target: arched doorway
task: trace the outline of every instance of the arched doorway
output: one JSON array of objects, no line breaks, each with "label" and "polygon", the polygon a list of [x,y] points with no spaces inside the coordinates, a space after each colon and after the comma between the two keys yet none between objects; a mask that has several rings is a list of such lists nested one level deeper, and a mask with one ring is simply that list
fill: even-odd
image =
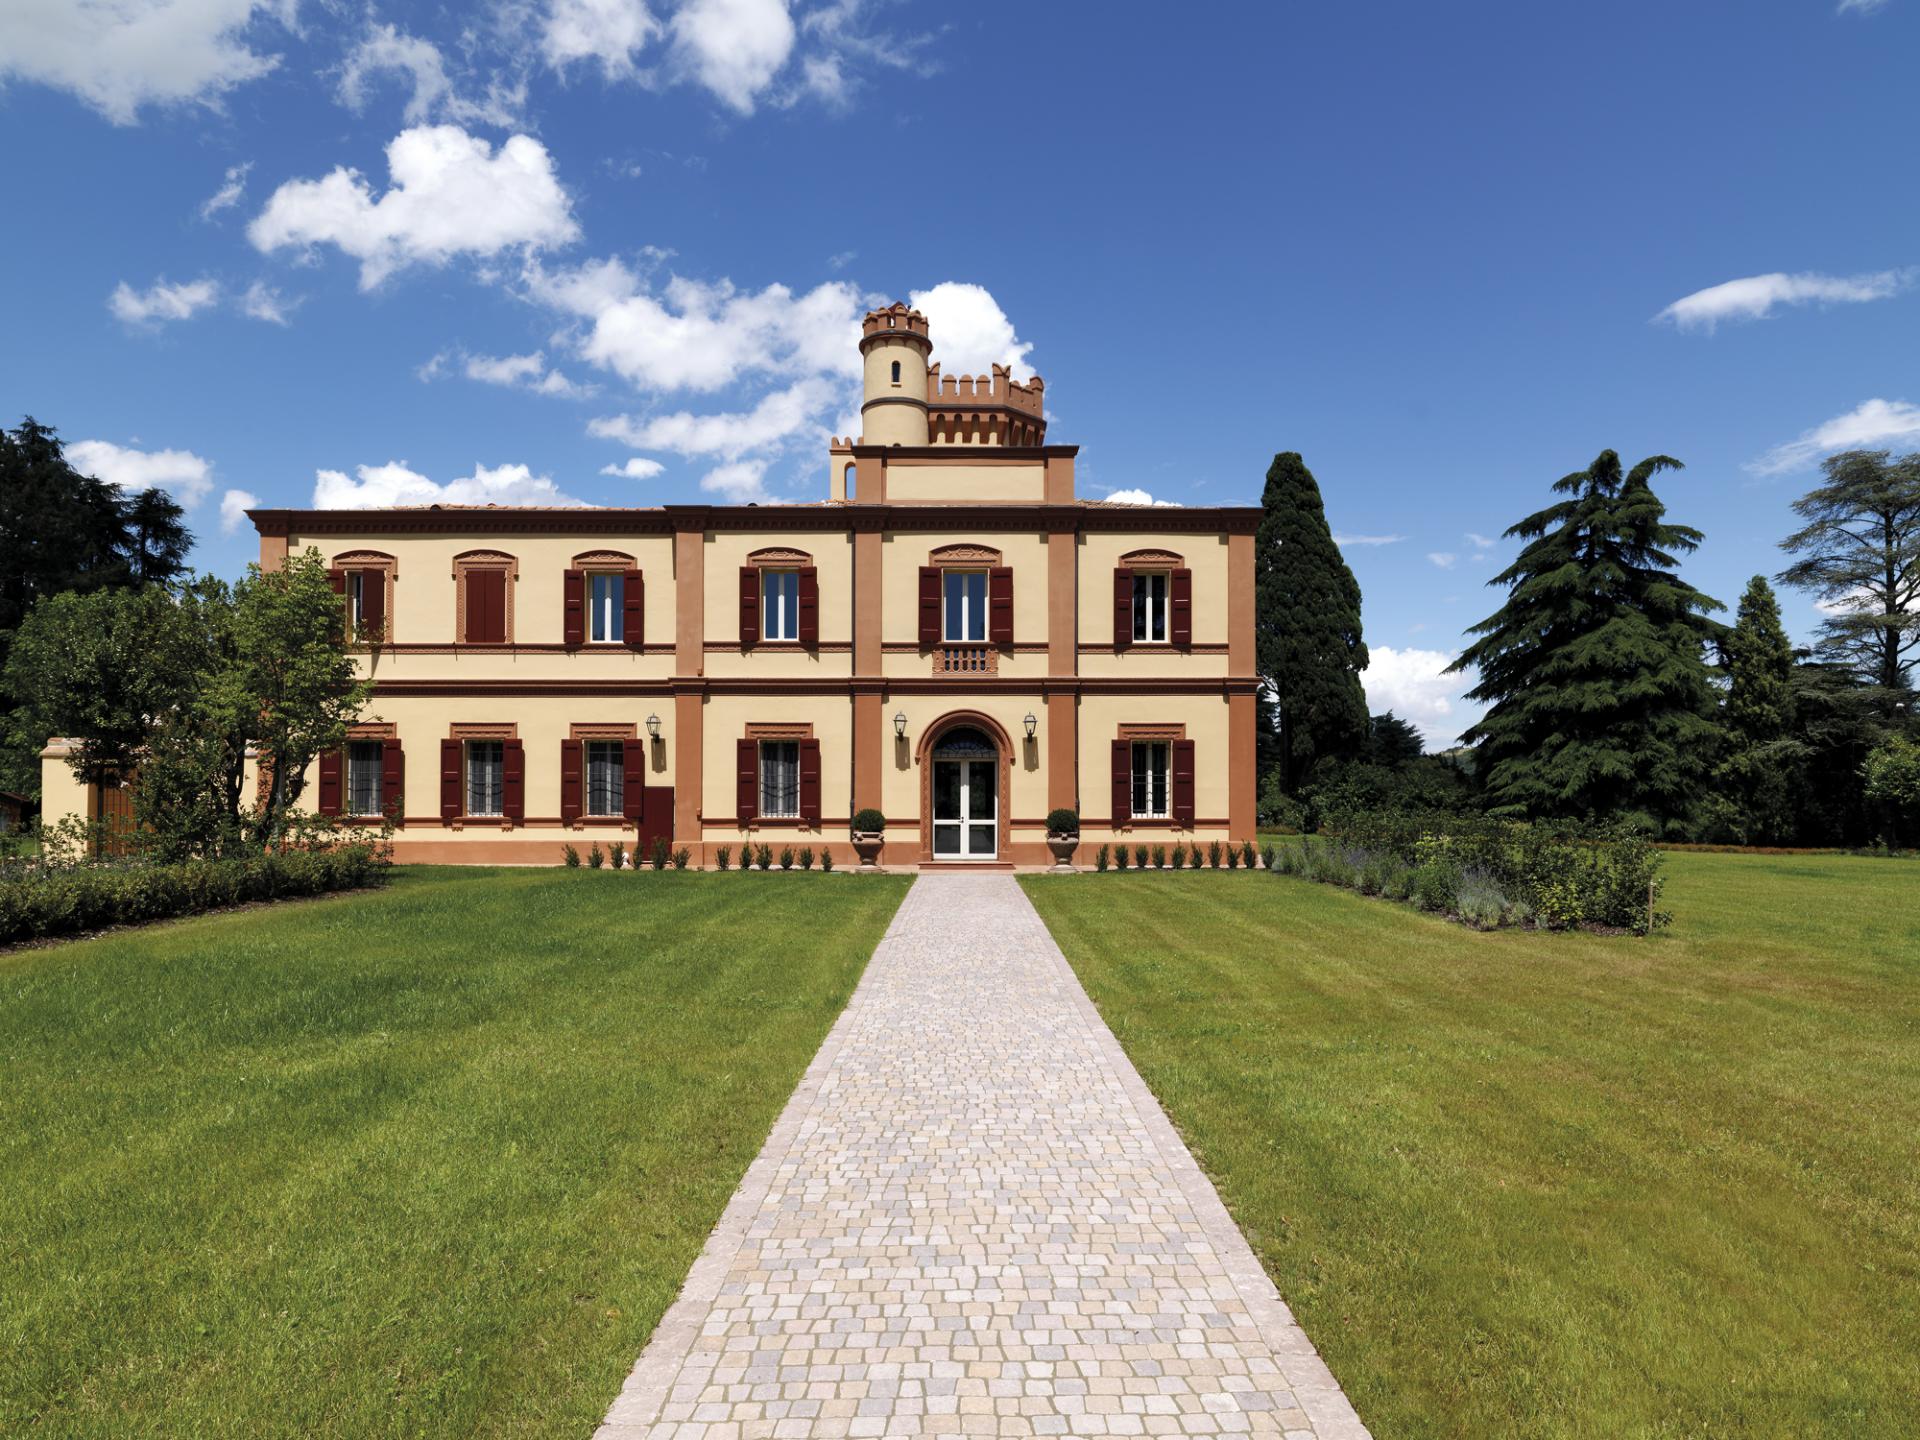
[{"label": "arched doorway", "polygon": [[990,862],[1004,859],[1007,853],[1008,769],[1013,753],[1002,728],[985,716],[967,713],[946,717],[927,734],[920,757],[922,773],[922,859],[940,862]]}]

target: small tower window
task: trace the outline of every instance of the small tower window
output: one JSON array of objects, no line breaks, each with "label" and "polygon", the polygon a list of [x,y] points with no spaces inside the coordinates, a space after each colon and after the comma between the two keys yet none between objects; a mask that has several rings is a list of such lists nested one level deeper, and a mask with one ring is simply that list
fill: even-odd
[{"label": "small tower window", "polygon": [[899,384],[901,380],[901,364],[898,360],[894,360],[891,366],[891,379],[894,384]]}]

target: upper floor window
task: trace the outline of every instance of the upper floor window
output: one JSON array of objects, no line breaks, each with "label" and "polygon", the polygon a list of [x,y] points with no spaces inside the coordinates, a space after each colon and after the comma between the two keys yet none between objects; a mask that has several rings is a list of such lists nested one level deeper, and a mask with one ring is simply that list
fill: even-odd
[{"label": "upper floor window", "polygon": [[943,639],[948,642],[986,641],[988,632],[988,576],[985,570],[959,570],[950,568],[943,571],[944,601]]},{"label": "upper floor window", "polygon": [[593,643],[622,643],[624,639],[624,576],[618,573],[594,572],[589,577],[590,637]]},{"label": "upper floor window", "polygon": [[768,641],[797,641],[799,637],[799,571],[792,569],[763,569],[761,573],[762,591],[762,614],[761,639]]},{"label": "upper floor window", "polygon": [[585,813],[592,816],[617,816],[624,812],[624,742],[616,740],[594,740],[585,743]]},{"label": "upper floor window", "polygon": [[759,798],[758,812],[762,817],[794,818],[800,815],[800,780],[799,743],[795,740],[766,740],[759,742]]},{"label": "upper floor window", "polygon": [[346,747],[347,791],[347,812],[361,816],[377,816],[383,811],[383,769],[385,745],[382,740],[351,740]]},{"label": "upper floor window", "polygon": [[1136,819],[1159,819],[1168,817],[1169,744],[1164,741],[1136,741],[1132,743],[1131,784],[1131,814]]},{"label": "upper floor window", "polygon": [[349,626],[353,634],[359,634],[367,623],[366,601],[368,588],[374,584],[383,584],[383,577],[364,570],[349,570],[346,575]]},{"label": "upper floor window", "polygon": [[891,382],[897,385],[901,382],[901,362],[896,360],[891,363]]},{"label": "upper floor window", "polygon": [[498,740],[470,740],[465,743],[466,759],[466,815],[482,817],[499,816],[504,813],[504,744]]},{"label": "upper floor window", "polygon": [[1167,637],[1169,574],[1163,571],[1135,571],[1133,575],[1133,639],[1137,642],[1165,642]]}]

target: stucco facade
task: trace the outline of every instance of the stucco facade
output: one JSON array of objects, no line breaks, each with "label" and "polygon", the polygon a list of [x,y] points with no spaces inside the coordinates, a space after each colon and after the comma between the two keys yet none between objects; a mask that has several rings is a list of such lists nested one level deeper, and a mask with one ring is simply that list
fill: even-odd
[{"label": "stucco facade", "polygon": [[827,846],[846,864],[850,817],[871,805],[888,816],[885,864],[1043,862],[1046,814],[1056,806],[1079,810],[1084,846],[1251,838],[1254,828],[1253,536],[1259,511],[1084,503],[1073,495],[1074,446],[1046,444],[1040,381],[940,376],[923,317],[898,305],[866,317],[864,339],[867,436],[831,444],[827,500],[815,504],[562,509],[433,507],[351,511],[253,510],[266,567],[309,545],[325,555],[348,604],[381,640],[361,650],[375,688],[357,750],[309,775],[308,799],[345,814],[372,801],[400,818],[399,860],[554,864],[564,844],[669,841],[705,865],[718,845]]}]

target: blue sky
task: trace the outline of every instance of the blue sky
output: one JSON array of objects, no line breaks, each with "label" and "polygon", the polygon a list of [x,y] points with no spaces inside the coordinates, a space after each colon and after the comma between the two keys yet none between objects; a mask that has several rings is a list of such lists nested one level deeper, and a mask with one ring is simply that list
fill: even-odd
[{"label": "blue sky", "polygon": [[[1662,488],[1673,516],[1708,533],[1687,575],[1731,605],[1750,574],[1768,571],[1822,453],[1851,443],[1920,450],[1920,196],[1912,183],[1920,0],[1565,5],[921,6],[872,0],[512,0],[464,7],[241,0],[0,0],[0,110],[10,207],[0,231],[0,411],[53,424],[104,479],[165,482],[188,504],[201,568],[234,575],[257,550],[241,504],[383,503],[436,497],[625,503],[822,496],[825,436],[849,430],[857,404],[852,325],[869,302],[921,296],[949,373],[1003,360],[1046,377],[1052,440],[1081,444],[1080,489],[1189,504],[1254,503],[1275,450],[1304,453],[1365,592],[1370,694],[1444,742],[1473,715],[1441,668],[1498,598],[1483,582],[1511,550],[1499,533],[1603,447],[1687,462]],[[1804,638],[1818,616],[1787,596],[1789,624]]]}]

